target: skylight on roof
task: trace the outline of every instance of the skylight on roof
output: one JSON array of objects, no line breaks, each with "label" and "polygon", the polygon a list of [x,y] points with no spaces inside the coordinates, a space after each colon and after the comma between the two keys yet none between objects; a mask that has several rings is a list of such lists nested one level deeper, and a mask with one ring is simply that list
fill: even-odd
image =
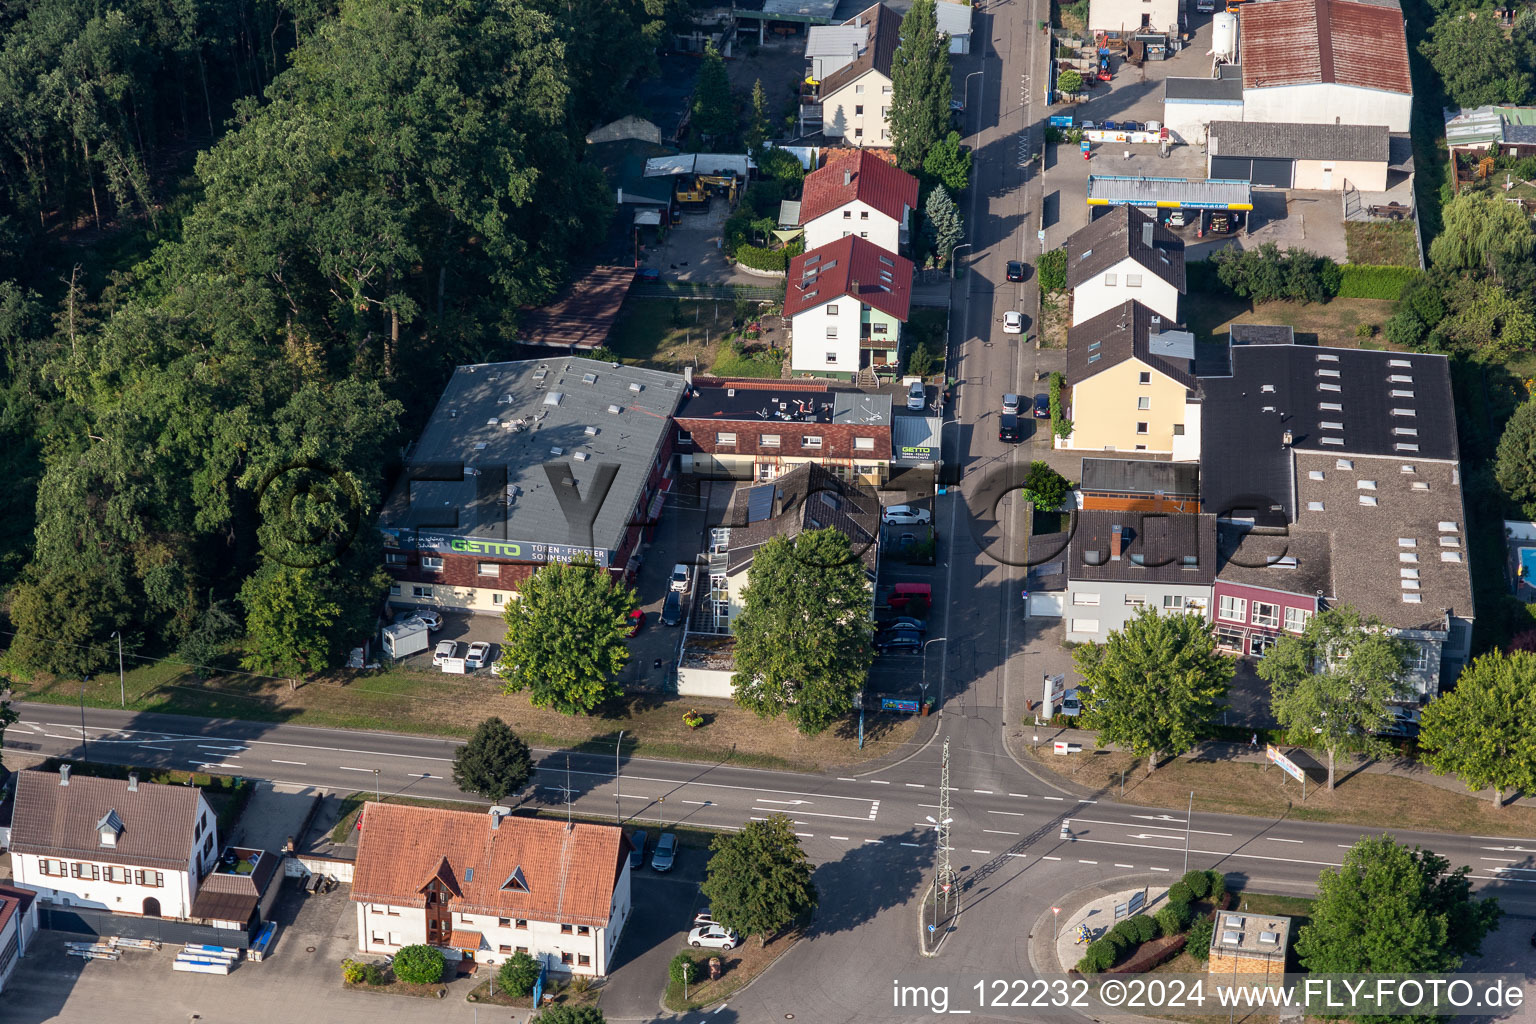
[{"label": "skylight on roof", "polygon": [[1377,506],[1378,502],[1376,497],[1372,495],[1360,494],[1358,497],[1358,503],[1362,506],[1373,507]]},{"label": "skylight on roof", "polygon": [[1340,459],[1336,461],[1335,468],[1339,470],[1353,470],[1353,460],[1347,459]]},{"label": "skylight on roof", "polygon": [[1410,552],[1399,552],[1399,560],[1401,563],[1414,564],[1418,564],[1418,554]]},{"label": "skylight on roof", "polygon": [[1324,471],[1319,470],[1311,470],[1308,475],[1310,480],[1321,481],[1325,479]]},{"label": "skylight on roof", "polygon": [[1320,411],[1342,411],[1342,405],[1338,403],[1332,403],[1320,402],[1318,406]]},{"label": "skylight on roof", "polygon": [[1344,443],[1344,439],[1339,437],[1331,437],[1325,436],[1320,439],[1320,443],[1325,445],[1342,446]]},{"label": "skylight on roof", "polygon": [[1261,393],[1275,393],[1276,389],[1273,384],[1265,384],[1261,386]]},{"label": "skylight on roof", "polygon": [[1415,569],[1400,569],[1400,578],[1405,579],[1419,579],[1419,570]]},{"label": "skylight on roof", "polygon": [[1335,421],[1322,421],[1319,426],[1323,429],[1343,430],[1345,425],[1341,422]]},{"label": "skylight on roof", "polygon": [[1403,443],[1395,443],[1394,450],[1402,452],[1416,452],[1420,450],[1418,444]]},{"label": "skylight on roof", "polygon": [[1415,396],[1415,392],[1411,390],[1401,389],[1393,389],[1390,393],[1390,397],[1397,398],[1404,398],[1413,399]]},{"label": "skylight on roof", "polygon": [[1415,467],[1411,464],[1402,464],[1400,467],[1400,472],[1404,474],[1412,474],[1416,472]]},{"label": "skylight on roof", "polygon": [[1415,538],[1405,538],[1401,537],[1397,539],[1399,548],[1416,548],[1417,542]]},{"label": "skylight on roof", "polygon": [[1398,436],[1417,436],[1417,428],[1394,427],[1392,431],[1393,435]]},{"label": "skylight on roof", "polygon": [[1405,603],[1417,604],[1421,603],[1421,595],[1417,593],[1408,593],[1406,592],[1402,594],[1402,601]]},{"label": "skylight on roof", "polygon": [[1307,504],[1308,511],[1322,512],[1326,510],[1323,501],[1309,501]]},{"label": "skylight on roof", "polygon": [[1393,408],[1391,411],[1391,415],[1395,416],[1414,417],[1416,416],[1416,410],[1409,408]]},{"label": "skylight on roof", "polygon": [[1372,480],[1361,479],[1357,481],[1357,490],[1377,490],[1377,482]]},{"label": "skylight on roof", "polygon": [[1336,354],[1319,353],[1314,356],[1317,361],[1338,362],[1339,358]]},{"label": "skylight on roof", "polygon": [[1440,521],[1437,529],[1441,532],[1459,532],[1457,523],[1450,521]]},{"label": "skylight on roof", "polygon": [[1324,382],[1318,382],[1317,387],[1318,391],[1339,392],[1343,391],[1341,386],[1337,384]]},{"label": "skylight on roof", "polygon": [[1417,580],[1407,579],[1400,580],[1400,588],[1405,591],[1416,591],[1420,589],[1420,584]]},{"label": "skylight on roof", "polygon": [[1440,556],[1441,562],[1455,563],[1459,563],[1463,560],[1460,551],[1441,551]]},{"label": "skylight on roof", "polygon": [[895,263],[887,256],[882,255],[878,257],[879,262],[893,268]]},{"label": "skylight on roof", "polygon": [[1411,368],[1412,364],[1411,361],[1404,359],[1391,359],[1387,362],[1389,367],[1407,368]]},{"label": "skylight on roof", "polygon": [[1332,369],[1316,369],[1316,375],[1322,377],[1337,378],[1341,377],[1340,371]]},{"label": "skylight on roof", "polygon": [[1413,384],[1413,377],[1409,375],[1399,374],[1392,374],[1388,378],[1389,383],[1402,383]]}]

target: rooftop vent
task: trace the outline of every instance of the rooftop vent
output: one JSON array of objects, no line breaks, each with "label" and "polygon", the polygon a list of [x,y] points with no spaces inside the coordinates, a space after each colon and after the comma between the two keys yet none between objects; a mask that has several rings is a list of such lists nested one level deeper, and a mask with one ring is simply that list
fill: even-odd
[{"label": "rooftop vent", "polygon": [[1277,390],[1273,384],[1265,384],[1261,386],[1261,393],[1273,393]]},{"label": "rooftop vent", "polygon": [[563,455],[563,448],[559,447],[552,447],[550,450],[550,454],[557,457]]},{"label": "rooftop vent", "polygon": [[1276,944],[1278,941],[1278,934],[1273,932],[1265,931],[1260,933],[1259,940],[1261,944]]},{"label": "rooftop vent", "polygon": [[574,453],[573,458],[578,461],[586,461],[591,458],[590,453],[579,451]]},{"label": "rooftop vent", "polygon": [[598,427],[592,426],[588,426],[584,428],[584,434],[589,437],[598,435]]},{"label": "rooftop vent", "polygon": [[59,771],[60,786],[68,786],[70,777],[71,765],[65,764],[60,766]]},{"label": "rooftop vent", "polygon": [[559,406],[564,397],[562,392],[554,391],[547,393],[542,404],[546,406]]},{"label": "rooftop vent", "polygon": [[612,415],[618,415],[621,411],[621,406],[614,404],[610,404],[607,408],[607,412]]},{"label": "rooftop vent", "polygon": [[139,779],[137,772],[130,772],[128,776],[128,792],[137,792]]},{"label": "rooftop vent", "polygon": [[598,375],[590,372],[583,375],[582,379],[582,383],[589,386],[595,384]]},{"label": "rooftop vent", "polygon": [[632,392],[638,393],[644,390],[644,385],[638,382],[631,382],[627,388]]}]

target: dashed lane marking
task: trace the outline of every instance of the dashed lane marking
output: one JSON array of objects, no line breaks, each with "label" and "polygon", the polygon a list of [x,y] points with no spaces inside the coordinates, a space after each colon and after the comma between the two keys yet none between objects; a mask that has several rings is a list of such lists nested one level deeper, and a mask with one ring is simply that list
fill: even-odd
[{"label": "dashed lane marking", "polygon": [[971,849],[970,852],[976,854],[986,855],[990,855],[991,851],[985,850],[975,849]]},{"label": "dashed lane marking", "polygon": [[829,835],[830,839],[842,841],[847,841],[848,837],[845,836]]},{"label": "dashed lane marking", "polygon": [[1009,792],[1011,793],[1007,794],[1012,797],[1023,798],[1028,798],[1028,794],[1016,793]]},{"label": "dashed lane marking", "polygon": [[1092,865],[1096,865],[1099,863],[1095,860],[1079,859],[1079,863]]},{"label": "dashed lane marking", "polygon": [[1021,834],[1020,832],[997,830],[983,829],[983,833],[1017,836]]}]

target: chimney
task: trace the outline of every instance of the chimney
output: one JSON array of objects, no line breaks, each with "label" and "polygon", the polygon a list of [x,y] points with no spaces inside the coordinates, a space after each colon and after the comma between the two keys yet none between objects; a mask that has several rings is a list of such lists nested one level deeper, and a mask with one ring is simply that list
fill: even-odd
[{"label": "chimney", "polygon": [[128,776],[128,783],[127,788],[128,792],[137,792],[139,779],[137,772],[130,772]]},{"label": "chimney", "polygon": [[71,767],[68,763],[60,766],[59,773],[60,785],[68,787]]},{"label": "chimney", "polygon": [[860,293],[860,287],[858,279],[850,279],[850,296],[857,297]]},{"label": "chimney", "polygon": [[1111,549],[1110,553],[1112,561],[1117,561],[1121,559],[1122,553],[1123,529],[1121,525],[1116,524],[1112,526],[1111,537]]},{"label": "chimney", "polygon": [[845,168],[844,173],[844,185],[847,186],[851,185],[853,176],[851,168]]},{"label": "chimney", "polygon": [[1142,243],[1144,247],[1151,248],[1153,244],[1154,224],[1150,221],[1142,225]]},{"label": "chimney", "polygon": [[1154,336],[1161,333],[1161,320],[1160,315],[1152,315],[1150,318],[1150,329],[1149,334]]},{"label": "chimney", "polygon": [[691,364],[685,366],[683,369],[684,385],[685,393],[691,391],[693,383],[693,368]]},{"label": "chimney", "polygon": [[490,817],[493,830],[498,830],[503,816],[494,808],[490,813]]},{"label": "chimney", "polygon": [[1288,429],[1282,433],[1282,446],[1288,448],[1292,446],[1294,442],[1294,436],[1292,431]]}]

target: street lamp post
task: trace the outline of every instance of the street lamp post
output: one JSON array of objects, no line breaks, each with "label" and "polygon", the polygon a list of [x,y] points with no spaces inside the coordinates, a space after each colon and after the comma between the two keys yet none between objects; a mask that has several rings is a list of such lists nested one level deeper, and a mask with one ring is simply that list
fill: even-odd
[{"label": "street lamp post", "polygon": [[972,247],[974,243],[962,243],[951,249],[950,253],[951,275],[951,279],[955,280],[955,269],[956,255],[960,249]]},{"label": "street lamp post", "polygon": [[926,688],[928,684],[926,673],[926,659],[928,646],[933,643],[946,641],[948,637],[939,637],[927,640],[923,643],[922,652],[922,675],[920,683],[923,703],[926,704]]},{"label": "street lamp post", "polygon": [[968,107],[968,89],[970,79],[979,75],[983,74],[985,69],[967,74],[963,82],[962,91],[962,100]]},{"label": "street lamp post", "polygon": [[120,690],[120,704],[124,709],[126,706],[125,689],[122,648],[122,639],[120,631],[114,631],[112,635],[117,640],[119,668]]},{"label": "street lamp post", "polygon": [[376,790],[376,802],[381,802],[380,783],[380,769],[374,767],[373,772],[375,776]]},{"label": "street lamp post", "polygon": [[80,694],[81,733],[82,745],[82,760],[89,762],[84,705],[83,701],[84,697],[85,687],[91,677],[87,676],[82,679]]},{"label": "street lamp post", "polygon": [[616,823],[622,825],[621,786],[620,761],[620,748],[625,730],[621,730],[616,743],[615,763],[616,793]]},{"label": "street lamp post", "polygon": [[1190,791],[1188,807],[1186,817],[1186,840],[1184,862],[1184,872],[1188,872],[1190,838],[1190,834],[1192,813],[1192,803],[1194,791]]}]

